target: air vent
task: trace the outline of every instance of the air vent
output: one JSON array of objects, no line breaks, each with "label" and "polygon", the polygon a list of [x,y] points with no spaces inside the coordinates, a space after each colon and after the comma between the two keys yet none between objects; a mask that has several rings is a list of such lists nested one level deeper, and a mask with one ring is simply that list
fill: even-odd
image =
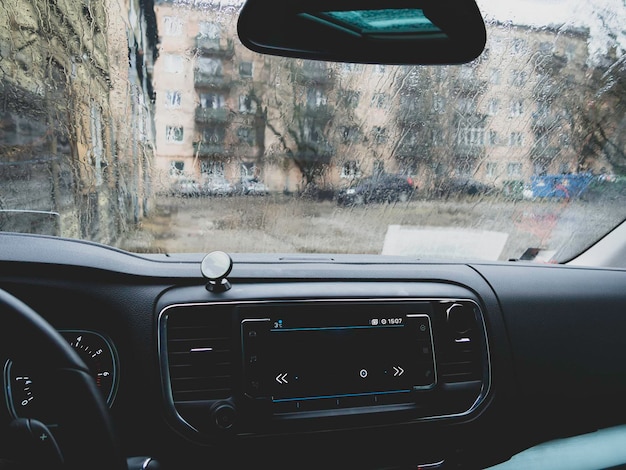
[{"label": "air vent", "polygon": [[444,304],[439,314],[440,328],[436,340],[437,363],[439,380],[444,383],[460,383],[481,380],[483,374],[482,347],[482,337],[472,303],[457,302],[452,304]]},{"label": "air vent", "polygon": [[167,322],[167,340],[169,373],[173,398],[175,402],[183,402],[203,400],[216,400],[228,398],[232,395],[233,379],[233,342],[231,314],[229,309],[202,306],[204,307],[189,307],[173,311],[169,314]]}]

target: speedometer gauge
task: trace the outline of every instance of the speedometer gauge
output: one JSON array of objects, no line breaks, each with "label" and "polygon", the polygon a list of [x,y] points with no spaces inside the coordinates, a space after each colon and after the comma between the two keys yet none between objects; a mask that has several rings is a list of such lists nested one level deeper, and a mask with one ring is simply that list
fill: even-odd
[{"label": "speedometer gauge", "polygon": [[[60,333],[86,364],[108,406],[112,405],[117,388],[118,374],[118,360],[116,352],[111,342],[104,336],[94,331],[74,330],[65,330]],[[39,391],[38,379],[22,366],[9,360],[5,366],[5,378],[7,403],[12,414],[16,418],[36,418],[45,422],[50,420],[49,412],[50,404],[46,405]]]}]

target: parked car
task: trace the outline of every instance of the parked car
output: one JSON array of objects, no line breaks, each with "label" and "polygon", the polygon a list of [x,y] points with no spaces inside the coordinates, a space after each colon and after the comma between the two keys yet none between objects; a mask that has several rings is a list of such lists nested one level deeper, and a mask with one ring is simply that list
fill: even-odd
[{"label": "parked car", "polygon": [[266,184],[260,181],[256,178],[249,179],[245,179],[241,181],[240,191],[242,195],[259,196],[264,196],[269,194],[269,189]]},{"label": "parked car", "polygon": [[171,187],[170,193],[174,196],[191,197],[195,197],[199,196],[202,192],[201,186],[195,179],[183,177],[174,181]]},{"label": "parked car", "polygon": [[540,175],[532,176],[529,184],[531,192],[528,198],[542,198],[563,199],[568,200],[583,195],[594,179],[593,175],[585,173],[583,174],[570,174]]},{"label": "parked car", "polygon": [[231,196],[234,192],[234,187],[225,177],[221,176],[212,176],[207,178],[202,186],[202,194],[209,196]]},{"label": "parked car", "polygon": [[414,185],[413,179],[409,176],[389,174],[382,174],[360,180],[350,187],[340,190],[337,196],[337,202],[342,205],[357,205],[378,202],[406,202],[412,198],[416,189]]},{"label": "parked car", "polygon": [[435,189],[435,196],[439,198],[444,197],[444,198],[454,196],[474,196],[492,193],[495,190],[493,186],[481,182],[469,177],[448,177],[443,179],[439,185]]}]

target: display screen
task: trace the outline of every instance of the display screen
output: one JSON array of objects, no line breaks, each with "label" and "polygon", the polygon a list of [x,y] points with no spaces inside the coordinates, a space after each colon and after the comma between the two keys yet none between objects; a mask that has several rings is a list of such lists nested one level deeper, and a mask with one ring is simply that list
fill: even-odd
[{"label": "display screen", "polygon": [[252,320],[245,328],[246,335],[254,339],[244,342],[248,363],[253,361],[254,365],[247,375],[259,381],[260,394],[269,397],[275,402],[294,400],[307,400],[400,393],[435,385],[435,375],[429,317],[424,313],[368,312],[333,312],[337,307],[322,312],[273,312],[264,320]]}]

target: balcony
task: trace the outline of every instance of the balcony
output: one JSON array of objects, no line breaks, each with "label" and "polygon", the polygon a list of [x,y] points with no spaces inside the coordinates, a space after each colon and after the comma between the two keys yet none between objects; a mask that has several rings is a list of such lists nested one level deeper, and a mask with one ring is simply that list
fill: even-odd
[{"label": "balcony", "polygon": [[231,115],[229,108],[207,108],[197,107],[195,111],[195,121],[198,123],[205,123],[207,124],[220,123],[224,124],[230,121]]},{"label": "balcony", "polygon": [[551,54],[549,55],[543,55],[539,56],[536,60],[536,69],[538,73],[543,74],[557,75],[566,66],[568,61],[566,56],[555,54]]},{"label": "balcony", "polygon": [[194,150],[194,154],[200,157],[221,156],[227,154],[226,148],[223,144],[217,143],[197,142],[193,143]]},{"label": "balcony", "polygon": [[196,88],[215,89],[228,89],[233,86],[233,82],[230,77],[226,77],[222,75],[215,75],[206,73],[196,69],[194,77],[194,84]]},{"label": "balcony", "polygon": [[234,43],[232,39],[218,38],[209,38],[205,36],[196,36],[196,49],[200,55],[224,58],[227,59],[231,59],[234,54]]},{"label": "balcony", "polygon": [[548,146],[540,145],[534,145],[530,152],[530,157],[534,160],[539,160],[548,162],[554,160],[561,152],[560,148],[552,145]]},{"label": "balcony", "polygon": [[328,143],[324,142],[319,142],[307,141],[300,144],[297,154],[297,158],[302,161],[325,163],[329,163],[335,152],[334,147]]},{"label": "balcony", "polygon": [[318,126],[323,127],[333,118],[334,114],[334,109],[326,105],[314,106],[316,105],[305,105],[303,106],[295,106],[296,114],[300,114],[300,115],[308,120],[313,124]]},{"label": "balcony", "polygon": [[293,72],[295,78],[298,83],[307,85],[330,86],[334,80],[334,72],[323,63],[312,63],[306,62],[302,67],[294,67]]},{"label": "balcony", "polygon": [[487,81],[474,78],[470,78],[466,79],[462,78],[457,78],[454,82],[453,88],[455,93],[460,95],[469,96],[473,96],[484,93],[487,88]]},{"label": "balcony", "polygon": [[542,133],[548,130],[554,129],[558,125],[560,117],[545,113],[535,113],[532,117],[532,127],[534,131]]}]

